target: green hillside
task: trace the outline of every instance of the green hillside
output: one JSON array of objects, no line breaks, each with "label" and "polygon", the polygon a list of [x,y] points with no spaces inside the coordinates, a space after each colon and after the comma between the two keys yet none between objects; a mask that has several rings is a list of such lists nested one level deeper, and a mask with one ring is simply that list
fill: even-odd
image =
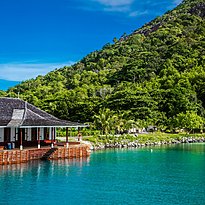
[{"label": "green hillside", "polygon": [[114,43],[105,45],[101,50],[92,52],[75,65],[58,69],[43,76],[39,76],[35,79],[26,81],[10,89],[6,95],[11,96],[16,96],[19,91],[20,97],[60,118],[83,122],[92,121],[95,114],[98,114],[101,108],[109,108],[111,112],[122,116],[127,120],[131,119],[142,123],[155,125],[171,129],[174,127],[179,127],[179,122],[185,126],[189,127],[183,120],[188,119],[193,122],[192,127],[199,128],[196,122],[201,122],[204,116],[205,100],[205,0],[186,0],[175,9],[154,20],[135,31],[130,35],[125,35],[118,39],[113,39]]}]

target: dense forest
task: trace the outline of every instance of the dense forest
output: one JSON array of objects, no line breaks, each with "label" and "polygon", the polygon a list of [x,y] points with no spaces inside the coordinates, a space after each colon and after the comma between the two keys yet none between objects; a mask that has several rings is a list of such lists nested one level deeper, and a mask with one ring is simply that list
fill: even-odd
[{"label": "dense forest", "polygon": [[83,122],[102,121],[102,115],[111,119],[113,115],[121,122],[125,122],[133,121],[140,126],[154,125],[164,130],[172,130],[178,128],[202,128],[204,120],[205,96],[205,0],[185,0],[178,7],[155,19],[129,35],[124,35],[119,39],[113,38],[113,44],[106,44],[101,50],[92,52],[74,65],[58,69],[43,76],[39,76],[35,79],[27,80],[5,92],[0,92],[0,96],[7,96],[16,97],[19,92],[20,97],[25,100],[58,117],[64,119]]}]

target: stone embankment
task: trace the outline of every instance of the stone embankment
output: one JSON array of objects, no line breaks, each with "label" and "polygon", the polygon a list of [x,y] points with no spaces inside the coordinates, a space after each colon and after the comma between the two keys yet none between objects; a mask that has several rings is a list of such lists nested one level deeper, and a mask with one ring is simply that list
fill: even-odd
[{"label": "stone embankment", "polygon": [[160,141],[156,141],[152,142],[153,141],[147,141],[142,143],[137,140],[131,142],[128,140],[124,140],[120,142],[116,142],[112,143],[113,142],[107,143],[92,143],[92,146],[93,150],[98,150],[110,148],[134,148],[150,146],[156,146],[167,145],[183,143],[200,143],[205,142],[205,138],[203,137],[184,137],[181,139],[172,139]]}]

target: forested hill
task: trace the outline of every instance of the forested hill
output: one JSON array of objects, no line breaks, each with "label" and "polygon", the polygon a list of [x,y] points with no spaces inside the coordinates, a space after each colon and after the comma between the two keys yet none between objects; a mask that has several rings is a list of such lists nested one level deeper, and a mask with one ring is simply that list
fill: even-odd
[{"label": "forested hill", "polygon": [[92,52],[75,65],[58,69],[44,76],[40,76],[35,79],[26,81],[10,89],[6,95],[16,96],[19,91],[21,98],[51,113],[60,118],[83,122],[92,121],[92,116],[98,113],[101,108],[108,108],[125,119],[129,119],[159,126],[172,128],[180,117],[189,117],[200,120],[204,117],[205,99],[205,0],[186,0],[175,9],[154,20],[127,36],[123,36],[119,39],[114,38],[114,43],[105,45],[101,50]]}]

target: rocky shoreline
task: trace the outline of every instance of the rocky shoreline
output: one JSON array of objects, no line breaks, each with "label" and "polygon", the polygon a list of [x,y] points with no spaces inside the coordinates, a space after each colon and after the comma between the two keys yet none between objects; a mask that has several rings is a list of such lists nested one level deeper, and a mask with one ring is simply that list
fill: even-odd
[{"label": "rocky shoreline", "polygon": [[203,137],[184,137],[181,139],[177,139],[158,141],[153,142],[149,141],[143,143],[139,143],[138,140],[133,141],[133,142],[126,140],[120,141],[122,142],[108,143],[91,143],[91,149],[94,150],[100,150],[112,148],[136,148],[152,146],[157,146],[174,144],[187,143],[201,143],[205,142],[205,138]]}]

